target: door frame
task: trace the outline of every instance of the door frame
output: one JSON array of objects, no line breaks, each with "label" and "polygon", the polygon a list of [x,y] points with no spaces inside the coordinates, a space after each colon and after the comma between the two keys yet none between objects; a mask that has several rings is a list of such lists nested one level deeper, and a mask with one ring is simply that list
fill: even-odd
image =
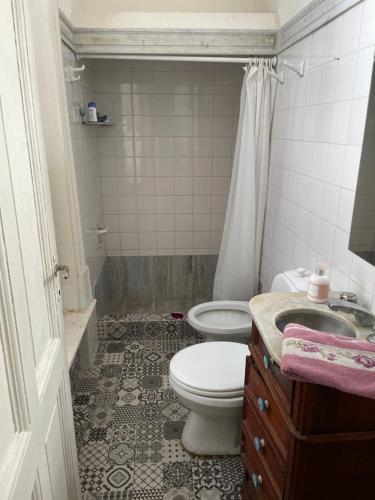
[{"label": "door frame", "polygon": [[[4,35],[4,63],[9,62],[10,79],[4,80],[4,94],[7,100],[0,101],[0,123],[2,164],[3,170],[0,221],[0,351],[2,367],[6,374],[2,381],[9,396],[9,408],[3,410],[12,415],[12,429],[7,431],[0,472],[0,489],[2,499],[49,500],[54,497],[52,480],[59,481],[69,500],[81,499],[69,377],[66,353],[59,281],[54,272],[56,261],[55,237],[45,150],[46,139],[41,131],[40,101],[42,101],[35,76],[35,51],[30,12],[44,6],[28,4],[28,0],[8,0],[4,5]],[[49,331],[37,356],[33,342],[40,327],[44,331]],[[33,294],[35,290],[42,291],[41,296]]]},{"label": "door frame", "polygon": [[46,148],[49,178],[59,263],[68,264],[70,271],[70,278],[62,282],[63,310],[72,311],[86,308],[93,299],[90,280],[89,270],[86,260],[82,233],[78,193],[69,120],[62,52],[58,0],[32,0],[39,7],[31,8],[31,24],[35,53],[44,55],[36,58],[37,71],[35,77],[38,82],[39,92],[44,97],[41,101],[41,115]]}]

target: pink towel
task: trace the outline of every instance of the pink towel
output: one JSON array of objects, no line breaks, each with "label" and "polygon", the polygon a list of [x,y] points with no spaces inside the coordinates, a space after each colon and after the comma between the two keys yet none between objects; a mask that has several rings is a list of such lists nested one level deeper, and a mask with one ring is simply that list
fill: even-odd
[{"label": "pink towel", "polygon": [[324,385],[338,389],[342,391],[370,398],[375,400],[375,344],[343,336],[324,333],[307,328],[297,324],[290,324],[285,327],[282,349],[281,372],[287,377],[300,381],[309,382]]}]

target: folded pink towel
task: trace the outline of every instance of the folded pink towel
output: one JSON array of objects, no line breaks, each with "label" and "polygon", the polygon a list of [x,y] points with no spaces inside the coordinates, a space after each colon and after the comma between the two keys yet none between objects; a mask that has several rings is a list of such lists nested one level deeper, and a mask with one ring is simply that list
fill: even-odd
[{"label": "folded pink towel", "polygon": [[342,391],[370,398],[375,400],[375,344],[343,336],[324,333],[307,328],[297,324],[290,324],[285,327],[282,349],[281,372],[287,377],[300,381],[309,382],[324,385],[338,389]]}]

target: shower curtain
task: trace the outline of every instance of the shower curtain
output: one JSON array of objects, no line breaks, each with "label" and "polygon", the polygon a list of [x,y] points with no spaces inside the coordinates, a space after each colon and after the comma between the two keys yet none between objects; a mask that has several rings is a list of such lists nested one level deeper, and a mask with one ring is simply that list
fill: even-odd
[{"label": "shower curtain", "polygon": [[223,232],[215,278],[213,296],[214,300],[248,300],[257,293],[259,277],[260,259],[267,191],[269,163],[270,135],[277,81],[271,76],[267,63],[261,61],[256,65],[251,65],[246,68],[242,87],[239,122],[230,189]]}]

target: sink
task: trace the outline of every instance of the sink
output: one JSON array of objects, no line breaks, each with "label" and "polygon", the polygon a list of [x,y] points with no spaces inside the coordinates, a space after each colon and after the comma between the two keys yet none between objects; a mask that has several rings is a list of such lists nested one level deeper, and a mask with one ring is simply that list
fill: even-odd
[{"label": "sink", "polygon": [[280,332],[283,333],[286,325],[290,323],[296,323],[318,331],[350,337],[356,337],[355,330],[344,321],[339,318],[333,316],[319,311],[307,310],[294,310],[290,311],[287,311],[278,316],[275,323]]}]

